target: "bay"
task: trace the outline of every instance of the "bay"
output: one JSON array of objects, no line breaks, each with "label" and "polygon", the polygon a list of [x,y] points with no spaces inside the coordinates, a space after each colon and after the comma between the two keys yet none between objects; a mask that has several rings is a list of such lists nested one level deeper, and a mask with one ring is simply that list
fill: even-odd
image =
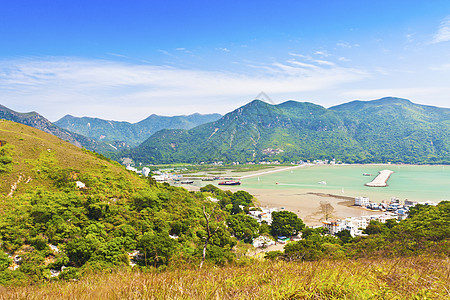
[{"label": "bay", "polygon": [[[365,196],[376,202],[396,197],[402,200],[408,199],[414,201],[431,201],[438,202],[444,200],[450,200],[450,166],[410,165],[312,165],[273,173],[257,175],[253,177],[242,179],[242,188],[281,190],[295,190],[301,192],[307,192],[326,193],[347,196]],[[394,171],[388,181],[388,187],[368,187],[363,184],[370,182],[379,172],[385,169]],[[363,176],[364,172],[372,176]]]}]

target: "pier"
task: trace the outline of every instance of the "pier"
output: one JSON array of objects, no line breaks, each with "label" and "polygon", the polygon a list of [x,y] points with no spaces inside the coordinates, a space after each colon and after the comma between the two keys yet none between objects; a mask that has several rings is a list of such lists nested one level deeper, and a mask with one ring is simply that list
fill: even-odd
[{"label": "pier", "polygon": [[365,184],[365,186],[374,187],[383,187],[387,186],[387,182],[390,177],[394,172],[390,170],[381,170],[383,171],[379,171],[379,175],[376,177],[370,182]]}]

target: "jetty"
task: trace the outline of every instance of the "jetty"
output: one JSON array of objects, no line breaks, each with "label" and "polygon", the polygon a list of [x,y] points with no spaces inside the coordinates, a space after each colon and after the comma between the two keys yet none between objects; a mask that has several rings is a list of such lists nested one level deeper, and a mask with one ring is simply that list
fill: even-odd
[{"label": "jetty", "polygon": [[387,186],[387,182],[390,177],[394,172],[390,170],[383,170],[378,172],[380,173],[370,182],[365,184],[365,186],[374,187],[385,187]]}]

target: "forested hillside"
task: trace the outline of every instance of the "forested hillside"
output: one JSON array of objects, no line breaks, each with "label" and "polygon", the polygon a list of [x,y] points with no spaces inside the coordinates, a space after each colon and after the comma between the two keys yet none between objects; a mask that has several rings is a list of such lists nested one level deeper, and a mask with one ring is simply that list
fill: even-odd
[{"label": "forested hillside", "polygon": [[369,101],[356,101],[327,109],[316,104],[290,101],[277,105],[272,105],[259,100],[254,101],[227,114],[218,121],[199,126],[190,130],[165,130],[159,131],[139,146],[121,154],[143,163],[164,163],[187,162],[193,163],[217,161],[234,162],[256,162],[264,160],[276,160],[287,162],[302,160],[329,159],[351,163],[441,163],[446,164],[450,163],[450,109],[418,105],[404,99],[392,98],[384,98],[379,100]]},{"label": "forested hillside", "polygon": [[[146,292],[158,296],[159,280],[173,280],[176,272],[187,272],[188,279],[201,273],[206,283],[211,277],[226,281],[241,289],[231,289],[226,283],[221,289],[241,295],[245,289],[248,295],[260,295],[265,290],[277,294],[275,298],[296,297],[310,293],[330,297],[339,293],[349,298],[356,292],[360,295],[424,295],[422,289],[430,286],[429,281],[418,280],[422,271],[419,267],[428,255],[433,255],[432,263],[441,269],[449,255],[450,223],[450,202],[442,202],[437,206],[418,206],[411,210],[409,219],[399,222],[391,220],[385,223],[372,222],[365,230],[367,236],[352,238],[346,230],[336,236],[326,234],[323,228],[314,229],[307,227],[294,213],[287,211],[273,212],[271,225],[259,223],[247,214],[256,201],[253,196],[243,191],[234,192],[223,191],[212,185],[202,188],[200,192],[189,192],[185,189],[157,183],[127,170],[117,163],[89,151],[80,149],[53,136],[24,125],[8,121],[0,121],[0,284],[10,286],[55,280],[67,280],[89,278],[97,282],[108,280],[104,272],[131,272],[125,277],[131,278],[164,272]],[[271,238],[282,235],[290,236],[302,233],[302,240],[287,243],[284,251],[266,252],[265,259],[273,261],[273,270],[300,270],[295,262],[316,261],[320,263],[303,265],[302,274],[315,270],[309,277],[314,290],[307,290],[305,286],[295,284],[294,277],[285,278],[287,285],[296,288],[287,290],[272,277],[260,277],[271,266],[251,257],[254,248],[250,244],[259,234]],[[408,272],[408,282],[417,282],[410,288],[405,288],[406,281],[388,281],[382,265],[370,271],[370,277],[359,266],[369,259],[378,258],[385,265],[397,265],[405,257],[414,257],[416,264],[399,273]],[[383,285],[367,286],[370,280],[356,288],[350,288],[356,281],[347,287],[337,274],[349,269],[361,279],[368,278],[382,281]],[[441,287],[446,287],[445,272],[433,278],[432,295],[444,296]],[[313,285],[325,274],[335,274],[325,280],[328,287]],[[48,293],[65,297],[66,288],[62,286]],[[197,285],[189,293],[200,298],[204,290]],[[165,292],[175,296],[179,293],[166,284]],[[224,273],[236,274],[230,279],[219,277]],[[263,290],[258,289],[246,290],[251,286],[260,286]],[[114,289],[123,287],[121,283],[115,283]],[[363,259],[356,265],[354,259]],[[15,289],[2,290],[9,293]],[[143,298],[151,294],[140,294]],[[336,268],[342,271],[333,273]]]},{"label": "forested hillside", "polygon": [[196,113],[191,115],[183,116],[174,116],[170,117],[164,116],[160,116],[153,114],[141,121],[136,123],[121,122],[96,118],[84,117],[80,118],[67,115],[54,123],[57,125],[71,131],[99,141],[122,141],[132,146],[136,146],[144,141],[157,131],[164,129],[190,129],[202,124],[212,122],[217,120],[222,116],[219,114],[208,114],[204,115]]},{"label": "forested hillside", "polygon": [[113,152],[124,147],[127,147],[126,143],[120,142],[105,143],[64,129],[57,126],[36,112],[24,113],[20,113],[12,110],[4,106],[0,105],[0,119],[7,120],[30,126],[51,134],[78,147],[82,147],[100,153],[104,153]]}]

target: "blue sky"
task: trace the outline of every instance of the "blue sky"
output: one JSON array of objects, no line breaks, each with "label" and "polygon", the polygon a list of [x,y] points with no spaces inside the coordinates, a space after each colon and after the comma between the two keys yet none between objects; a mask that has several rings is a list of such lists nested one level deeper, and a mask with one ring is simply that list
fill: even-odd
[{"label": "blue sky", "polygon": [[389,96],[407,98],[416,103],[450,108],[450,1],[170,1],[116,1],[112,0],[42,1],[0,0],[0,103],[20,112],[37,111],[53,121],[67,114],[136,122],[153,113],[164,115],[219,112],[226,113],[250,101],[261,91],[266,92],[275,104],[291,99],[316,103],[328,107],[353,100],[369,100]]}]

